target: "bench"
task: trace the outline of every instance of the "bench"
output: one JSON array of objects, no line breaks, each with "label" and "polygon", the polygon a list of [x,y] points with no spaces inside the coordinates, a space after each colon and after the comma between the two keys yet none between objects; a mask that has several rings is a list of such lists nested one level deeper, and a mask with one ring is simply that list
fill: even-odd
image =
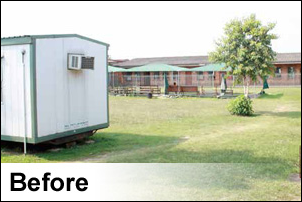
[{"label": "bench", "polygon": [[203,86],[201,86],[201,95],[213,96],[221,94],[218,92],[218,87],[216,86],[211,89],[212,88],[206,88]]},{"label": "bench", "polygon": [[172,92],[177,93],[179,92],[179,87],[177,86],[169,86],[168,89],[168,93]]},{"label": "bench", "polygon": [[206,93],[206,92],[203,86],[201,86],[201,95],[205,95]]},{"label": "bench", "polygon": [[224,94],[227,95],[234,95],[234,91],[231,87],[230,89],[226,90]]},{"label": "bench", "polygon": [[234,91],[231,89],[229,90],[227,90],[225,94],[234,95]]},{"label": "bench", "polygon": [[127,96],[132,95],[136,95],[136,87],[126,87],[125,86],[124,91],[126,95]]},{"label": "bench", "polygon": [[122,91],[120,87],[114,87],[111,92],[115,95],[117,95],[121,94],[121,90]]},{"label": "bench", "polygon": [[132,87],[115,87],[111,89],[110,92],[111,93],[115,95],[128,95],[132,93],[133,91]]},{"label": "bench", "polygon": [[197,93],[195,94],[200,95],[200,93],[198,89],[198,86],[181,86],[180,89],[180,93],[184,94],[185,93]]},{"label": "bench", "polygon": [[177,86],[169,86],[168,89],[169,94],[171,92],[178,93],[178,92],[183,94],[186,93],[197,93],[195,94],[200,95],[200,93],[197,86],[179,86],[181,87]]},{"label": "bench", "polygon": [[114,88],[110,87],[109,86],[108,90],[110,94],[114,94],[115,93]]},{"label": "bench", "polygon": [[146,95],[150,93],[153,94],[157,94],[157,95],[161,94],[161,89],[157,86],[141,86],[139,89],[139,94],[144,95]]}]

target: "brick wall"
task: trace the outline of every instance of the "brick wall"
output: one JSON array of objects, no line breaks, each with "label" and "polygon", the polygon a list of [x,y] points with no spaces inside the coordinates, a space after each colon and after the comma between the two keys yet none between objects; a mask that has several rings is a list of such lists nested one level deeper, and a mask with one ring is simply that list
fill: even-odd
[{"label": "brick wall", "polygon": [[281,68],[281,72],[282,74],[286,74],[288,73],[288,69],[289,67],[293,67],[295,69],[295,73],[300,74],[301,74],[301,64],[275,64],[276,68]]},{"label": "brick wall", "polygon": [[[275,78],[270,78],[268,82],[276,86],[281,85],[301,85],[301,64],[275,64],[276,68],[281,68],[281,74]],[[222,78],[222,74],[226,74],[226,72],[215,72],[214,75],[215,81],[212,80],[213,77],[207,72],[203,72],[203,75],[201,75],[197,72],[190,72],[188,73],[184,72],[180,72],[180,85],[191,85],[195,86],[198,85],[215,86],[219,86]],[[163,72],[160,72],[158,79],[155,79],[153,72],[146,74],[141,73],[141,77],[138,82],[146,86],[144,78],[146,75],[150,75],[150,85],[164,85],[164,79]],[[132,78],[129,82],[126,78],[126,73],[115,73],[116,84],[125,85],[132,85],[136,84],[136,74],[132,72]],[[173,72],[168,72],[168,76],[169,84],[173,85],[175,81],[178,85],[178,80],[173,78]],[[289,69],[291,66],[294,70],[294,75],[288,75]],[[228,83],[232,84],[232,77],[228,78]]]}]

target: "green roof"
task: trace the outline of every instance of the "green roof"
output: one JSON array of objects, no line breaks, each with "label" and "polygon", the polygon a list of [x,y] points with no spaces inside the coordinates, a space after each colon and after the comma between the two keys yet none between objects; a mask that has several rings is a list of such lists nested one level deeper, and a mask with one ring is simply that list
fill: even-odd
[{"label": "green roof", "polygon": [[186,68],[183,68],[175,66],[164,64],[159,64],[153,63],[155,64],[150,64],[138,67],[127,69],[125,69],[117,67],[109,66],[109,72],[182,72],[206,72],[229,71],[232,69],[228,68],[225,69],[225,65],[223,64],[211,64],[204,66],[190,69]]},{"label": "green roof", "polygon": [[14,37],[1,38],[1,46],[10,45],[17,45],[28,44],[32,44],[35,39],[39,39],[54,38],[67,38],[74,37],[83,39],[89,41],[107,46],[109,46],[109,44],[86,37],[80,35],[74,34],[63,34],[59,35],[29,35]]},{"label": "green roof", "polygon": [[188,71],[186,70],[188,69],[175,66],[164,64],[150,64],[146,65],[129,69],[127,69],[127,72],[171,72],[176,71],[174,72],[184,71]]},{"label": "green roof", "polygon": [[117,67],[112,66],[108,66],[109,71],[110,73],[121,72],[128,72],[127,69],[125,69]]},{"label": "green roof", "polygon": [[211,71],[215,72],[226,71],[231,71],[231,68],[226,68],[225,64],[210,64],[208,65],[199,67],[190,69],[187,71],[196,72],[213,72]]}]

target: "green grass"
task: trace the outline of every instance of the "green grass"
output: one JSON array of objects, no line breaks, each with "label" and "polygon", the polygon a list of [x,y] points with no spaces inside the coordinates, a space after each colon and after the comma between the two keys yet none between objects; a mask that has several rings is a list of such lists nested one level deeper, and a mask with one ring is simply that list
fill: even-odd
[{"label": "green grass", "polygon": [[[233,163],[245,165],[240,176],[244,178],[244,173],[249,172],[252,177],[248,179],[248,189],[220,190],[214,192],[228,199],[241,200],[284,200],[301,199],[301,184],[292,183],[287,180],[288,176],[293,173],[298,173],[299,157],[299,147],[301,143],[301,88],[276,88],[267,90],[267,94],[253,101],[255,113],[254,117],[241,117],[231,116],[225,108],[230,100],[222,100],[207,98],[152,99],[129,97],[110,97],[110,108],[111,128],[101,131],[92,138],[96,143],[89,145],[79,145],[71,149],[63,149],[58,152],[38,152],[24,156],[17,150],[1,146],[1,162],[64,162],[137,163]],[[209,194],[208,199],[219,199],[213,194]]]}]

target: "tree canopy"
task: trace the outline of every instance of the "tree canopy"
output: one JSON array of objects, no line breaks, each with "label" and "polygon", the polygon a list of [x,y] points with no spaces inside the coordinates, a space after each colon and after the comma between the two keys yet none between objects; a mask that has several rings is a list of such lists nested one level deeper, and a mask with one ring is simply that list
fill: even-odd
[{"label": "tree canopy", "polygon": [[256,19],[256,15],[252,15],[246,18],[233,20],[224,27],[224,36],[216,42],[216,50],[210,54],[210,61],[217,63],[225,63],[227,67],[231,68],[230,74],[236,76],[236,80],[238,83],[242,83],[246,86],[250,85],[250,80],[255,81],[260,77],[262,78],[269,75],[274,74],[275,70],[273,63],[275,60],[276,54],[272,48],[272,40],[278,39],[277,35],[270,32],[275,28],[276,23],[268,23],[267,25],[263,25],[261,21]]}]

